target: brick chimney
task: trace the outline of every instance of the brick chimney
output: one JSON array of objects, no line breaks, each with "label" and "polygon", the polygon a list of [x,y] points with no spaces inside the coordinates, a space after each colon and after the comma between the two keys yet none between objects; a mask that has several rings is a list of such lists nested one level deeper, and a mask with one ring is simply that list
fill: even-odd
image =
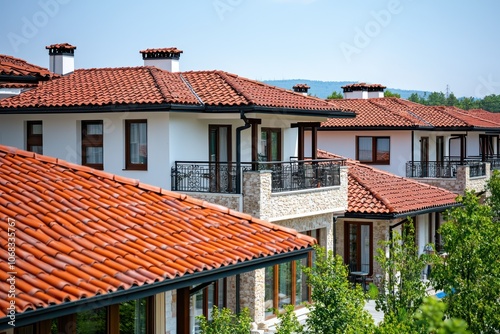
[{"label": "brick chimney", "polygon": [[170,72],[179,72],[180,68],[179,65],[179,61],[180,55],[183,51],[173,47],[171,48],[167,48],[151,49],[141,50],[140,52],[143,58],[145,66],[154,66],[161,69],[166,70]]},{"label": "brick chimney", "polygon": [[67,43],[63,43],[61,44],[54,44],[45,47],[49,50],[49,70],[54,73],[61,75],[71,74],[74,70],[74,50],[77,48]]},{"label": "brick chimney", "polygon": [[380,98],[384,97],[384,92],[385,86],[378,84],[356,83],[354,84],[346,85],[341,87],[343,90],[345,100],[346,99],[361,99],[376,98]]},{"label": "brick chimney", "polygon": [[308,90],[310,87],[306,84],[297,84],[293,86],[293,88],[294,92],[301,93],[303,95],[307,96],[308,94]]}]

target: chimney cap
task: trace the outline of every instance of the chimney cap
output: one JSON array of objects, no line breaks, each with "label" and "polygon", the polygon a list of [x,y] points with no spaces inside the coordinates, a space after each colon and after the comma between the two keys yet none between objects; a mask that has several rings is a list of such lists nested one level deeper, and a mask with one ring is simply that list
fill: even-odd
[{"label": "chimney cap", "polygon": [[300,84],[295,84],[293,87],[294,92],[307,93],[309,88],[311,87],[306,84],[302,83],[298,83]]},{"label": "chimney cap", "polygon": [[346,92],[361,91],[382,91],[387,87],[380,84],[368,84],[363,82],[361,83],[356,83],[347,85],[340,87],[342,88],[344,93]]},{"label": "chimney cap", "polygon": [[76,47],[68,43],[61,43],[59,44],[54,44],[44,47],[49,50],[49,55],[68,54],[74,54],[74,49],[75,51]]},{"label": "chimney cap", "polygon": [[168,48],[152,48],[139,51],[142,55],[143,59],[157,58],[160,59],[179,59],[180,55],[183,51],[178,49],[175,47],[172,47]]}]

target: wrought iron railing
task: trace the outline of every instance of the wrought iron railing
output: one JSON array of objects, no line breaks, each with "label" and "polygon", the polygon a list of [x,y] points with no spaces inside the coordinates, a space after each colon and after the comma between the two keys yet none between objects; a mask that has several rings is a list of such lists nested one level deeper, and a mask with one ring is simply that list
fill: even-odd
[{"label": "wrought iron railing", "polygon": [[[244,171],[255,170],[270,170],[272,174],[272,192],[281,192],[340,185],[340,166],[346,165],[344,159],[320,159],[318,160],[290,161],[286,162],[245,162],[240,164],[241,176]],[[231,194],[238,193],[238,182],[237,164],[233,162],[180,161],[176,161],[171,170],[171,177],[172,191],[189,192],[226,193]]]},{"label": "wrought iron railing", "polygon": [[406,163],[406,176],[414,178],[423,178],[427,177],[432,178],[455,178],[457,172],[458,166],[463,165],[469,166],[469,177],[483,176],[486,175],[486,164],[480,161],[467,160],[462,162],[458,161],[446,161],[415,161]]}]

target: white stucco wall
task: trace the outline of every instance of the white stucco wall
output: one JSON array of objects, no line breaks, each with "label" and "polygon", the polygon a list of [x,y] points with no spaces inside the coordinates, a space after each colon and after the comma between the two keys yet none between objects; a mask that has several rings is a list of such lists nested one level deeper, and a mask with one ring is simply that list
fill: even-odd
[{"label": "white stucco wall", "polygon": [[[372,165],[375,167],[390,172],[394,174],[403,176],[406,172],[406,162],[411,160],[411,131],[323,131],[318,131],[318,148],[336,154],[352,159],[356,159],[356,136],[390,136],[390,165]],[[306,140],[305,148],[307,157],[311,154],[311,132],[307,130],[305,134]]]},{"label": "white stucco wall", "polygon": [[[104,170],[111,173],[140,180],[142,182],[168,188],[170,181],[170,167],[168,155],[169,139],[169,113],[141,113],[121,112],[117,113],[61,114],[57,115],[53,114],[46,115],[42,114],[28,115],[0,115],[0,144],[26,149],[26,120],[41,120],[43,125],[43,154],[51,156],[81,165],[81,120],[103,120]],[[135,171],[125,170],[125,119],[148,119],[148,171]]]}]

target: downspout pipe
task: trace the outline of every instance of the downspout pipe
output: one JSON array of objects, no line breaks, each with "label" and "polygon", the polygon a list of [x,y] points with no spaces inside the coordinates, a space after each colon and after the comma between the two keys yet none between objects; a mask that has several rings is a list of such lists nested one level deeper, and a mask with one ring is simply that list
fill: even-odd
[{"label": "downspout pipe", "polygon": [[251,127],[251,125],[245,115],[243,110],[241,110],[240,113],[240,119],[242,119],[245,123],[244,125],[237,128],[236,131],[236,192],[237,194],[241,194],[241,133],[242,131]]}]

